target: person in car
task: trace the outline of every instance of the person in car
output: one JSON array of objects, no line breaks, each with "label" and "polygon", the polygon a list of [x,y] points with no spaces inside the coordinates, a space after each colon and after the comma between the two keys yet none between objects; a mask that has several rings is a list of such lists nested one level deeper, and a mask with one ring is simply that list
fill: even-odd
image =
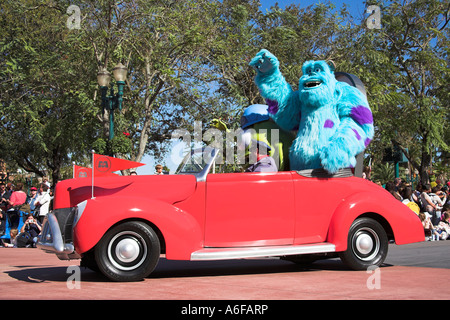
[{"label": "person in car", "polygon": [[277,172],[278,170],[275,161],[268,153],[272,149],[269,145],[262,141],[255,140],[251,140],[251,144],[256,143],[256,148],[252,148],[250,144],[248,147],[249,149],[248,156],[249,159],[253,158],[250,155],[252,151],[256,153],[256,162],[250,165],[244,172]]}]

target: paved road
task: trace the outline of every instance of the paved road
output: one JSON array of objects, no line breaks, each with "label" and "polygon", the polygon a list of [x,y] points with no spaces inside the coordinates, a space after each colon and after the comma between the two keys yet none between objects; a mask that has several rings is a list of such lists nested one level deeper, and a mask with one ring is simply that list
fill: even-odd
[{"label": "paved road", "polygon": [[[189,303],[181,300],[342,300],[350,299],[377,300],[418,299],[450,299],[450,287],[447,280],[450,276],[450,241],[426,242],[401,246],[391,245],[385,265],[381,268],[372,272],[348,270],[338,259],[317,262],[307,269],[286,261],[267,259],[238,260],[203,262],[169,261],[163,258],[152,275],[143,281],[134,283],[110,283],[105,277],[82,267],[79,274],[67,268],[79,265],[78,261],[60,261],[54,256],[37,249],[22,249],[0,248],[0,299],[30,299],[42,300],[55,299],[70,300],[74,299],[91,300],[111,299],[116,300],[179,300],[185,307]],[[78,274],[82,277],[80,282],[70,281]]]}]

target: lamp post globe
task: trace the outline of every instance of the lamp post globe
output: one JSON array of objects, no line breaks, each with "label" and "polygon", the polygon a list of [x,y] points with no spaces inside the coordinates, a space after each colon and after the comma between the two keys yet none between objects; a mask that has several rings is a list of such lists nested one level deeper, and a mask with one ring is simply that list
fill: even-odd
[{"label": "lamp post globe", "polygon": [[125,81],[127,74],[127,69],[122,63],[118,63],[113,69],[113,73],[114,77],[117,82],[125,82]]},{"label": "lamp post globe", "polygon": [[97,80],[100,87],[108,87],[111,79],[111,74],[104,68],[100,70],[97,75]]},{"label": "lamp post globe", "polygon": [[109,116],[109,140],[111,141],[114,137],[114,109],[122,109],[123,95],[123,90],[125,85],[125,81],[127,76],[127,69],[122,63],[118,63],[113,69],[113,74],[118,90],[117,94],[114,94],[114,89],[112,84],[110,90],[109,96],[107,92],[110,85],[111,77],[111,73],[106,70],[106,68],[102,68],[97,74],[97,80],[101,90],[102,105],[103,111],[108,110]]}]

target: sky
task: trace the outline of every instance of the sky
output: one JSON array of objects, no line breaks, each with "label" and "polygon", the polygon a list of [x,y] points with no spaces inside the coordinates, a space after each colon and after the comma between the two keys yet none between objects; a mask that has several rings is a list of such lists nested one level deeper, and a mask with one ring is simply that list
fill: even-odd
[{"label": "sky", "polygon": [[[270,10],[270,7],[275,5],[275,3],[278,3],[279,7],[284,8],[288,5],[292,4],[296,4],[303,8],[316,4],[321,3],[327,3],[327,0],[261,0],[261,10],[263,11]],[[349,12],[354,18],[361,18],[365,16],[367,17],[365,5],[365,1],[359,0],[330,0],[335,5],[337,9],[341,8],[343,4],[346,4]],[[155,165],[158,164],[152,156],[146,155],[141,162],[147,165],[137,168],[138,175],[155,174]],[[172,158],[175,158],[169,149],[169,154],[160,164],[167,166],[171,169],[171,171],[176,169],[177,163],[172,162]],[[176,148],[176,146],[172,145],[172,148]]]},{"label": "sky", "polygon": [[[327,0],[277,0],[279,1],[273,0],[261,0],[261,9],[263,10],[268,9],[276,3],[282,8],[283,8],[290,4],[296,4],[303,8],[316,4],[321,3],[327,3]],[[365,12],[365,1],[359,0],[330,0],[330,2],[334,4],[337,9],[341,8],[343,4],[346,4],[349,11],[355,18],[363,16]]]}]

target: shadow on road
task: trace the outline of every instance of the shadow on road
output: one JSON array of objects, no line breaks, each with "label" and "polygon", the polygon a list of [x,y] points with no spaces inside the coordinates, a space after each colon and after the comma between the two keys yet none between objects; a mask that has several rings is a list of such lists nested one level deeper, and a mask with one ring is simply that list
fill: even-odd
[{"label": "shadow on road", "polygon": [[[310,264],[297,264],[287,261],[272,259],[250,259],[215,261],[204,261],[200,262],[186,261],[178,261],[168,260],[161,258],[156,268],[148,278],[159,279],[168,278],[226,276],[279,273],[300,272],[310,272],[323,270],[340,271],[350,271],[339,259],[322,260]],[[9,270],[4,272],[10,277],[22,281],[32,283],[57,282],[66,282],[71,273],[67,267],[53,267],[49,266],[41,267],[28,266],[14,266],[15,270]],[[82,282],[108,282],[109,280],[100,273],[95,272],[85,267],[80,267]]]},{"label": "shadow on road", "polygon": [[228,276],[240,275],[259,274],[298,272],[308,272],[322,270],[345,271],[350,270],[338,259],[334,259],[317,261],[311,264],[297,264],[287,261],[272,259],[247,259],[235,260],[213,261],[177,261],[160,259],[160,262],[149,278],[175,278],[179,277]]},{"label": "shadow on road", "polygon": [[[17,270],[4,271],[7,275],[17,280],[32,283],[59,282],[66,282],[68,278],[73,272],[67,272],[67,267],[29,267],[23,268],[23,266],[14,266],[21,269]],[[82,281],[93,282],[105,282],[110,281],[101,274],[92,271],[83,267],[79,270],[81,270],[81,277]]]}]

